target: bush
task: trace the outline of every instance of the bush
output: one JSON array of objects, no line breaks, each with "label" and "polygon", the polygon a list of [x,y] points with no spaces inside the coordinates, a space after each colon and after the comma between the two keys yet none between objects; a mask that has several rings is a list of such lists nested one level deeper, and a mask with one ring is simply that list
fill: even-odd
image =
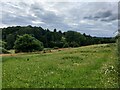
[{"label": "bush", "polygon": [[54,47],[54,49],[59,49],[59,47]]},{"label": "bush", "polygon": [[16,39],[14,47],[15,48],[15,52],[29,52],[38,51],[42,51],[44,47],[43,48],[43,43],[38,40],[35,38],[27,34],[22,35],[24,36],[20,36]]},{"label": "bush", "polygon": [[52,48],[57,47],[62,48],[64,43],[59,41],[56,42],[52,41],[49,43],[50,48]]}]

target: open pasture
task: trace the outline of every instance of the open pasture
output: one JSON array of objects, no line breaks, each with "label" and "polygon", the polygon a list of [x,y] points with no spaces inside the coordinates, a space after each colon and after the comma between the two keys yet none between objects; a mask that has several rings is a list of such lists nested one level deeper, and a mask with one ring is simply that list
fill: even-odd
[{"label": "open pasture", "polygon": [[117,62],[116,45],[114,44],[99,44],[97,45],[83,46],[83,47],[58,50],[46,53],[29,53],[19,54],[11,56],[3,56],[2,61],[2,87],[5,88],[118,88],[117,75]]}]

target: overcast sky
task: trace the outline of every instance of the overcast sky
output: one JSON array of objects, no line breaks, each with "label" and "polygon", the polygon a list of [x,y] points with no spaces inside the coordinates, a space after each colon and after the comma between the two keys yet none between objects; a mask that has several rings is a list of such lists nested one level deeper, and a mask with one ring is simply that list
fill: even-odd
[{"label": "overcast sky", "polygon": [[77,31],[83,33],[89,34],[93,36],[105,36],[109,37],[110,36],[114,36],[114,34],[113,34],[118,28],[118,3],[116,2],[84,2],[80,0],[82,2],[77,2],[77,0],[74,1],[76,2],[63,2],[65,1],[59,2],[42,2],[38,0],[4,0],[0,1],[0,8],[2,8],[0,15],[1,16],[0,19],[2,22],[1,24],[0,22],[0,27],[15,26],[19,25],[20,26],[25,26],[29,25],[36,26],[41,26],[44,28],[48,28],[52,31],[55,27],[58,30],[65,31],[72,30]]}]

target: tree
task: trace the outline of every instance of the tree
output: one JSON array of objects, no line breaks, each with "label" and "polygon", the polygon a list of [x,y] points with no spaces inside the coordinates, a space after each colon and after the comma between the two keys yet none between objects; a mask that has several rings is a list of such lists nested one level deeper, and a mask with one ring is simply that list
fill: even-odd
[{"label": "tree", "polygon": [[27,34],[22,35],[24,36],[18,36],[18,37],[15,42],[14,49],[15,47],[16,52],[26,52],[39,51],[43,50],[43,46],[42,42],[41,42],[35,38]]},{"label": "tree", "polygon": [[9,34],[6,38],[7,44],[7,48],[8,50],[13,48],[15,40],[15,35],[13,34]]},{"label": "tree", "polygon": [[70,46],[74,46],[74,44],[76,44],[75,46],[82,46],[94,44],[107,43],[115,43],[115,38],[109,37],[110,38],[100,37],[93,37],[84,33],[82,34],[78,32],[72,31],[63,32],[62,34],[62,32],[57,30],[58,29],[55,29],[52,31],[48,29],[44,29],[41,27],[33,26],[35,27],[28,25],[30,26],[15,26],[4,28],[0,28],[0,32],[2,36],[1,39],[7,43],[7,49],[13,49],[14,44],[18,35],[21,36],[25,34],[28,34],[35,38],[43,43],[45,48],[56,47],[56,46],[60,48],[62,45],[62,47],[66,46],[66,47]]},{"label": "tree", "polygon": [[54,32],[57,32],[56,28],[55,30],[54,28]]},{"label": "tree", "polygon": [[80,46],[82,45],[84,40],[85,40],[85,37],[80,33],[73,31],[67,31],[65,34],[66,41],[69,43],[69,46],[74,46],[75,43],[75,47]]}]

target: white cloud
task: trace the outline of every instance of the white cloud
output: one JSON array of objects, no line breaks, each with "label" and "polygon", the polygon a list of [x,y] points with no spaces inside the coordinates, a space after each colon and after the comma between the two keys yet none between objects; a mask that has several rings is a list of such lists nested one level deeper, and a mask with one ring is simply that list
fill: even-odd
[{"label": "white cloud", "polygon": [[33,24],[45,24],[45,23],[37,20],[36,21],[32,21]]},{"label": "white cloud", "polygon": [[[117,11],[117,3],[109,2],[110,3],[100,2],[76,2],[45,2],[42,0],[44,2],[42,2],[39,0],[5,0],[1,2],[0,1],[0,6],[2,6],[2,23],[0,26],[0,27],[16,25],[31,25],[42,26],[46,28],[51,28],[49,29],[57,28],[57,29],[65,31],[70,30],[80,31],[81,33],[85,33],[84,32],[92,35],[103,36],[113,36],[112,33],[112,32],[116,31],[117,27],[117,20],[116,16],[118,12]],[[105,0],[107,1],[109,0]]]}]

